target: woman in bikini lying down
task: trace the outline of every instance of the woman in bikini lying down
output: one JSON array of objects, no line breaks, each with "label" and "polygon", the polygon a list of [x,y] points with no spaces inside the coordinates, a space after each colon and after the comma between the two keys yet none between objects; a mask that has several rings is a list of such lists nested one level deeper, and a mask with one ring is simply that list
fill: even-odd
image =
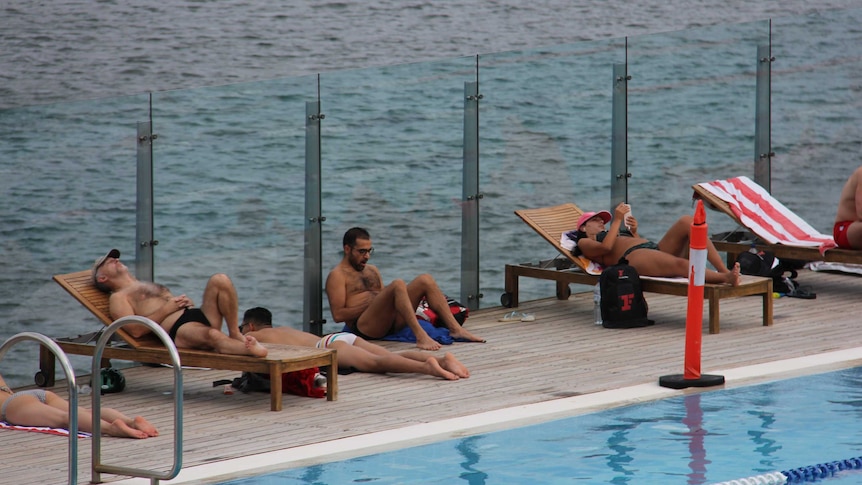
[{"label": "woman in bikini lying down", "polygon": [[[621,203],[615,208],[613,217],[606,211],[584,213],[579,219],[577,226],[575,255],[581,254],[593,261],[607,267],[618,263],[622,257],[643,276],[666,277],[688,277],[689,263],[687,255],[690,246],[689,233],[692,222],[692,216],[686,215],[679,218],[671,227],[657,244],[639,236],[637,219],[630,215],[627,220],[628,228],[622,226],[623,221],[631,210],[627,204]],[[728,270],[711,241],[707,241],[707,258],[716,270],[707,269],[705,279],[706,283],[739,285],[739,265],[735,264],[732,270]],[[610,221],[610,227],[606,230],[605,225]]]},{"label": "woman in bikini lying down", "polygon": [[[69,402],[54,393],[43,389],[34,389],[15,392],[8,387],[4,379],[0,375],[0,420],[19,426],[41,426],[68,429],[70,424]],[[110,436],[142,439],[157,436],[158,432],[154,426],[141,416],[130,418],[111,408],[101,408],[101,432]],[[93,432],[92,412],[88,409],[79,407],[78,418],[78,427],[80,431]]]}]

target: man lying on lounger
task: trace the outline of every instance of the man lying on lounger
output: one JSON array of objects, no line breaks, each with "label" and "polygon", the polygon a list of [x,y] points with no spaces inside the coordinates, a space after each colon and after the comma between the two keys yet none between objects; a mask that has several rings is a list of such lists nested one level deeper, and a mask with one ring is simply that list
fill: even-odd
[{"label": "man lying on lounger", "polygon": [[405,326],[410,328],[416,337],[417,347],[424,350],[439,350],[442,346],[427,334],[419,324],[415,312],[422,298],[427,298],[430,309],[437,313],[453,338],[481,342],[485,341],[460,326],[450,311],[446,298],[431,275],[423,274],[406,284],[403,280],[395,280],[385,287],[378,268],[367,263],[373,251],[371,237],[366,229],[355,227],[348,230],[343,237],[343,259],[328,275],[325,287],[332,315],[336,322],[344,322],[353,333],[366,339],[381,339],[387,335],[401,331]]},{"label": "man lying on lounger", "polygon": [[310,333],[287,327],[272,327],[272,314],[267,308],[256,307],[246,311],[240,328],[244,335],[255,337],[259,342],[299,346],[336,349],[339,368],[354,368],[360,372],[377,373],[419,373],[451,380],[469,377],[469,370],[449,352],[441,357],[417,351],[406,351],[395,353],[351,333],[341,332],[327,335],[322,338]]},{"label": "man lying on lounger", "polygon": [[[94,284],[99,289],[110,294],[109,309],[112,318],[117,319],[125,316],[136,315],[147,317],[160,325],[169,335],[177,347],[210,350],[225,354],[248,355],[263,357],[267,355],[267,349],[251,336],[243,336],[238,327],[238,302],[236,290],[230,278],[224,274],[215,274],[209,279],[205,288],[201,308],[196,308],[190,298],[185,295],[175,296],[163,285],[137,280],[120,260],[120,251],[113,249],[95,261],[92,271]],[[131,324],[122,328],[137,339],[150,331],[145,325]],[[222,332],[222,321],[226,321],[230,337]]]},{"label": "man lying on lounger", "polygon": [[[618,263],[621,258],[625,258],[642,276],[667,277],[688,277],[689,261],[684,256],[690,247],[689,233],[693,218],[687,215],[680,218],[657,244],[639,236],[637,220],[630,214],[626,221],[629,228],[622,227],[622,222],[631,211],[627,204],[621,203],[615,209],[613,219],[608,211],[586,212],[577,221],[577,238],[575,254],[582,254],[591,260],[604,266],[610,266]],[[705,279],[707,283],[739,285],[739,264],[735,264],[733,270],[728,270],[711,241],[707,240],[707,259],[717,270],[706,270]],[[612,219],[610,228],[605,231],[605,225]]]}]

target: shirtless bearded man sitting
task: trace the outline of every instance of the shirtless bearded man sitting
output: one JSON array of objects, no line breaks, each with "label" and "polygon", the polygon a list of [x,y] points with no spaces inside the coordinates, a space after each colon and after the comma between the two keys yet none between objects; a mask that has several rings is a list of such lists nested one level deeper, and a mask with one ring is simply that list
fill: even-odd
[{"label": "shirtless bearded man sitting", "polygon": [[[96,261],[92,269],[93,281],[97,288],[110,294],[109,311],[113,319],[134,315],[146,317],[160,325],[169,335],[177,347],[213,350],[225,354],[249,355],[260,357],[267,356],[267,349],[250,336],[243,336],[238,327],[238,301],[236,291],[229,277],[223,274],[213,275],[207,283],[203,296],[203,302],[200,308],[195,308],[192,300],[185,295],[175,296],[165,286],[150,282],[137,280],[120,260],[120,251],[113,249]],[[133,337],[140,338],[150,331],[145,325],[129,324],[123,328]],[[230,336],[222,333],[222,320],[226,321]]]},{"label": "shirtless bearded man sitting", "polygon": [[345,323],[353,333],[367,339],[379,339],[408,327],[414,332],[419,349],[438,350],[442,346],[426,333],[419,324],[415,312],[422,298],[426,298],[431,309],[436,312],[453,338],[481,342],[485,342],[459,325],[450,311],[446,298],[430,275],[424,273],[408,283],[398,279],[385,286],[377,268],[367,263],[373,251],[371,237],[366,229],[355,227],[347,231],[343,238],[343,259],[327,276],[326,291],[334,321]]}]

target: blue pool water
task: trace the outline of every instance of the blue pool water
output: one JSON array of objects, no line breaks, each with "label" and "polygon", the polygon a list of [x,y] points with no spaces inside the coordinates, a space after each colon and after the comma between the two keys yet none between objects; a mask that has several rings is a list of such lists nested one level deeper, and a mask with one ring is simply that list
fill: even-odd
[{"label": "blue pool water", "polygon": [[[732,389],[705,392],[597,412],[531,426],[495,432],[266,475],[225,482],[230,485],[371,483],[376,484],[519,484],[524,483],[709,484],[862,456],[862,368],[854,368]],[[821,481],[826,485],[862,484],[862,470],[849,470]]]}]

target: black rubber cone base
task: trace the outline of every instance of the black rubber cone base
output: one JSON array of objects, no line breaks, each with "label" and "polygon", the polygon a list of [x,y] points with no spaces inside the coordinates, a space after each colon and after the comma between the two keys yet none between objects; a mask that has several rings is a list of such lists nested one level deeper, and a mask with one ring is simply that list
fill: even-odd
[{"label": "black rubber cone base", "polygon": [[702,374],[700,378],[696,379],[685,379],[683,374],[676,374],[672,375],[661,376],[659,380],[659,386],[675,389],[682,389],[690,387],[708,387],[721,385],[725,383],[725,376]]}]

